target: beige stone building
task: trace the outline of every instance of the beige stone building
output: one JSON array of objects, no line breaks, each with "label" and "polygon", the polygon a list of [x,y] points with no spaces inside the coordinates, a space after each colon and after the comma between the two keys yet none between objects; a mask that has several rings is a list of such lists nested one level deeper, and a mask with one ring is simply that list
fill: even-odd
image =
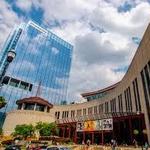
[{"label": "beige stone building", "polygon": [[31,124],[35,125],[36,123],[41,121],[44,122],[54,122],[55,120],[54,116],[50,114],[50,110],[53,106],[53,105],[41,98],[37,97],[32,97],[28,98],[25,98],[21,100],[17,101],[18,109],[16,110],[14,110],[8,113],[3,126],[4,135],[9,135],[13,132],[16,125],[27,124]]},{"label": "beige stone building", "polygon": [[[91,139],[92,143],[105,143],[109,142],[111,138],[115,138],[119,143],[127,143],[131,144],[135,137],[139,143],[143,141],[148,141],[150,144],[150,24],[145,32],[144,36],[127,71],[122,80],[114,85],[98,91],[83,93],[82,96],[87,99],[87,102],[82,103],[78,104],[60,105],[55,105],[51,108],[49,112],[39,112],[34,110],[34,114],[30,111],[26,110],[15,110],[8,113],[3,127],[5,133],[10,133],[13,129],[16,124],[27,123],[31,123],[39,121],[38,120],[51,122],[55,120],[60,128],[60,136],[69,137],[78,143]],[[90,124],[96,125],[98,121],[103,123],[110,120],[111,118],[113,122],[113,128],[102,130],[105,128],[92,128],[86,131],[85,127],[82,127],[80,131],[77,128],[78,123],[83,126],[89,121],[94,121]]]}]

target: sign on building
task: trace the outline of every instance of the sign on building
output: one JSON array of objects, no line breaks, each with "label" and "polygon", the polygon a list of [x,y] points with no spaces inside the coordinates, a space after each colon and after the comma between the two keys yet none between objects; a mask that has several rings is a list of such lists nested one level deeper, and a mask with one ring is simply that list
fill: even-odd
[{"label": "sign on building", "polygon": [[82,131],[84,130],[84,122],[78,122],[76,126],[76,131],[79,131],[77,132]]},{"label": "sign on building", "polygon": [[113,130],[113,120],[111,119],[101,119],[103,120],[88,121],[81,122],[77,122],[76,128],[77,132],[84,131],[94,131],[109,130]]},{"label": "sign on building", "polygon": [[103,130],[113,130],[113,120],[111,119],[103,119]]}]

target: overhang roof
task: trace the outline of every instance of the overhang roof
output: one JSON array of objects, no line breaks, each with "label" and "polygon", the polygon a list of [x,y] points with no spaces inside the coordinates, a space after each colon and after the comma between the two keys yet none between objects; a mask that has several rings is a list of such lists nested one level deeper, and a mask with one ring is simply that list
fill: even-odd
[{"label": "overhang roof", "polygon": [[54,106],[46,100],[42,99],[44,98],[36,97],[30,97],[28,98],[24,98],[16,101],[17,106],[18,104],[27,103],[35,103],[47,106],[50,108],[51,108]]},{"label": "overhang roof", "polygon": [[85,97],[97,94],[106,92],[111,90],[117,87],[117,85],[121,82],[117,82],[117,83],[102,89],[95,91],[82,93],[81,95],[84,97]]}]

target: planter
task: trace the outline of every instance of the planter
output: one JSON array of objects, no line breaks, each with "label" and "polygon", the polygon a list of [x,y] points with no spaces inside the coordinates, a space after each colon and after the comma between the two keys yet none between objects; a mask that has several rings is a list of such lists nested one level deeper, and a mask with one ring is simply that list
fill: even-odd
[{"label": "planter", "polygon": [[0,103],[0,109],[4,107],[6,104],[7,103]]}]

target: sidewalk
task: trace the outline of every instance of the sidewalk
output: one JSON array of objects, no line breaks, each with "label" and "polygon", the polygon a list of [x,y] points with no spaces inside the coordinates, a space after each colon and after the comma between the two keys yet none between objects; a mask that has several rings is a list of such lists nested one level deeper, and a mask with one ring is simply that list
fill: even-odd
[{"label": "sidewalk", "polygon": [[[92,145],[88,147],[85,145],[86,146],[81,145],[79,146],[78,146],[72,150],[112,150],[112,148],[108,146],[92,146]],[[142,148],[141,147],[137,148],[129,147],[116,147],[115,150],[142,150]],[[144,147],[143,150],[145,150]],[[150,150],[150,148],[148,149],[149,150]]]}]

